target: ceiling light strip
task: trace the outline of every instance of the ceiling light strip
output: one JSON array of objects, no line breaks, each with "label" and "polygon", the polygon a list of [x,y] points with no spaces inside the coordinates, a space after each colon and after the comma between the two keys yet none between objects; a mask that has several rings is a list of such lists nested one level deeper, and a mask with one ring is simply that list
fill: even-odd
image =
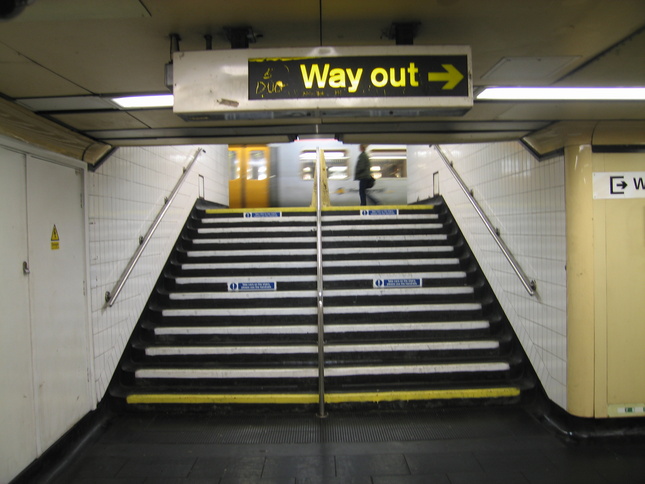
[{"label": "ceiling light strip", "polygon": [[122,108],[131,109],[159,108],[164,107],[172,107],[174,102],[174,98],[172,94],[165,94],[161,95],[148,95],[134,96],[118,97],[112,98],[112,101]]},{"label": "ceiling light strip", "polygon": [[645,87],[601,87],[491,87],[485,89],[475,97],[478,100],[515,100],[538,101],[624,101],[645,100]]}]

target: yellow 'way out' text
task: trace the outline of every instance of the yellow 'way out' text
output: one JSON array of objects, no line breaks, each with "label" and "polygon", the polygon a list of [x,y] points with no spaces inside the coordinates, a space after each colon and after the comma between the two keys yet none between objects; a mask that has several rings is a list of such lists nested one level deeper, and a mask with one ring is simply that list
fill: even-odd
[{"label": "yellow 'way out' text", "polygon": [[[318,88],[323,89],[328,86],[335,89],[342,88],[347,88],[349,93],[353,93],[357,92],[359,86],[364,72],[364,68],[358,68],[354,70],[350,68],[331,68],[331,64],[324,64],[321,71],[320,64],[313,64],[309,71],[306,65],[301,64],[300,67],[304,85],[307,89],[311,89],[316,84]],[[388,69],[380,67],[373,69],[370,75],[370,81],[376,87],[384,87],[389,84],[394,87],[419,86],[417,75],[419,70],[414,63],[410,63],[409,67],[391,68]]]}]

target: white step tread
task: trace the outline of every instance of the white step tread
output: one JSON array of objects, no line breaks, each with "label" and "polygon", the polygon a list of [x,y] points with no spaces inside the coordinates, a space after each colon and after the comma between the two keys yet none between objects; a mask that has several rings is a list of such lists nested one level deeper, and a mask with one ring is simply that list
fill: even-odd
[{"label": "white step tread", "polygon": [[[359,267],[371,266],[376,267],[399,266],[444,265],[459,265],[459,259],[455,258],[434,258],[430,259],[391,259],[369,260],[351,260],[323,261],[323,268],[344,267],[352,266]],[[182,270],[207,270],[230,269],[255,269],[259,267],[257,262],[217,262],[215,263],[186,263],[181,266]],[[263,262],[261,268],[268,269],[301,268],[316,268],[317,264],[316,261],[276,261],[272,262]]]},{"label": "white step tread", "polygon": [[377,220],[381,221],[386,220],[394,221],[403,220],[436,220],[440,217],[436,214],[417,214],[388,214],[370,215],[369,218],[364,215],[357,214],[357,215],[352,214],[340,215],[327,215],[323,213],[322,218],[323,225],[326,222],[360,221],[371,220]]},{"label": "white step tread", "polygon": [[[187,251],[187,257],[220,257],[224,256],[229,257],[233,256],[242,257],[253,256],[257,257],[276,256],[316,256],[317,252],[316,248],[295,249],[291,248],[289,249],[259,249],[247,250],[243,249],[227,250],[219,250]],[[361,247],[339,248],[323,248],[323,255],[372,254],[395,253],[393,254],[424,253],[451,252],[453,248],[449,246],[424,246],[384,247]],[[445,240],[445,236],[436,236],[435,240]],[[425,238],[430,241],[430,235]]]},{"label": "white step tread", "polygon": [[401,235],[362,235],[340,236],[324,236],[323,241],[326,242],[389,242],[393,241],[402,242],[429,241],[430,240],[436,241],[440,240],[442,241],[447,240],[447,236],[444,234],[416,235],[405,234]]},{"label": "white step tread", "polygon": [[[283,213],[278,217],[260,217],[248,218],[240,216],[234,217],[228,217],[202,218],[201,220],[203,224],[232,224],[241,223],[239,224],[248,223],[285,223],[289,224],[295,222],[316,222],[316,215],[308,215],[306,216],[302,215],[296,216]],[[276,208],[275,212],[280,212],[280,210]],[[249,210],[250,213],[253,210]]]},{"label": "white step tread", "polygon": [[[328,255],[366,254],[381,254],[385,253],[392,254],[398,254],[417,253],[421,252],[430,253],[453,252],[454,248],[451,246],[434,246],[420,245],[418,246],[379,247],[360,247],[338,248],[323,248],[323,256]],[[443,238],[438,235],[436,240],[443,240]]]},{"label": "white step tread", "polygon": [[[318,354],[318,345],[261,345],[255,346],[251,345],[243,346],[163,346],[146,348],[145,353],[149,356],[189,356],[232,355],[273,355],[296,354]],[[471,341],[425,342],[409,343],[353,344],[325,344],[324,349],[325,354],[352,353],[399,352],[463,351],[493,349],[499,348],[499,342],[491,340]]]},{"label": "white step tread", "polygon": [[314,236],[284,237],[264,237],[260,238],[256,237],[252,238],[215,238],[193,239],[192,242],[196,245],[219,244],[274,244],[297,243],[315,243],[318,237]]},{"label": "white step tread", "polygon": [[238,250],[214,250],[192,251],[187,252],[187,257],[228,257],[235,256],[239,257],[252,256],[258,256],[262,257],[271,256],[315,256],[317,252],[315,248],[307,248],[305,249],[268,249]]},{"label": "white step tread", "polygon": [[310,275],[280,275],[258,276],[219,276],[197,277],[176,277],[175,282],[179,285],[206,284],[228,283],[232,282],[245,283],[253,283],[271,281],[279,283],[282,282],[314,282],[318,279],[315,274]]},{"label": "white step tread", "polygon": [[299,226],[284,225],[280,226],[251,226],[235,228],[227,227],[197,228],[197,234],[229,234],[237,232],[248,234],[271,233],[308,233],[315,232],[316,228],[315,226]]},{"label": "white step tread", "polygon": [[182,270],[210,270],[233,269],[256,269],[260,268],[267,269],[304,268],[316,268],[317,264],[315,260],[311,261],[268,261],[262,262],[261,266],[256,262],[225,262],[203,263],[185,263],[181,265]]},{"label": "white step tread", "polygon": [[322,225],[323,232],[328,231],[328,232],[341,231],[383,231],[406,230],[434,230],[443,228],[443,224],[435,223],[417,223],[413,224],[363,224],[341,225]]},{"label": "white step tread", "polygon": [[[318,238],[315,236],[283,237],[267,237],[245,238],[240,237],[220,238],[212,238],[194,239],[193,242],[196,246],[212,244],[287,244],[298,243],[315,243]],[[429,240],[446,240],[448,237],[442,234],[426,235],[407,235],[365,235],[343,236],[324,236],[324,242],[387,242],[391,241],[404,242],[409,242]],[[285,251],[290,250],[285,247]]]},{"label": "white step tread", "polygon": [[[258,223],[284,223],[289,224],[295,222],[299,222],[316,223],[316,215],[299,216],[295,216],[282,213],[281,217],[265,217],[247,218],[239,216],[235,217],[227,217],[205,218],[201,219],[203,224],[219,224]],[[371,215],[370,218],[376,220],[435,220],[440,217],[436,214],[384,214],[382,215]],[[351,214],[341,215],[327,215],[323,212],[322,217],[322,223],[329,222],[356,221],[362,221],[366,220],[366,216],[358,214],[358,215]]]},{"label": "white step tread", "polygon": [[[244,369],[171,369],[150,368],[136,370],[135,378],[196,379],[226,379],[249,378],[253,379],[272,378],[318,378],[318,368],[266,368]],[[489,363],[462,363],[427,365],[423,364],[413,365],[397,365],[342,367],[325,368],[324,373],[325,377],[368,376],[375,375],[435,374],[446,373],[479,373],[495,371],[507,371],[511,367],[505,362],[491,362]]]},{"label": "white step tread", "polygon": [[[437,223],[417,223],[413,224],[363,224],[341,225],[322,225],[323,232],[334,232],[341,231],[345,232],[362,231],[385,231],[408,230],[436,230],[441,229],[444,225]],[[262,234],[263,233],[308,233],[315,232],[315,226],[304,226],[280,225],[278,226],[257,226],[239,227],[239,232],[244,233]],[[233,229],[230,227],[208,227],[196,229],[198,234],[228,234],[236,232],[238,228]]]},{"label": "white step tread", "polygon": [[[208,308],[186,309],[163,309],[162,314],[166,317],[209,317],[258,315],[269,316],[299,315],[304,316],[317,315],[317,307],[286,307],[282,308],[270,307],[263,308]],[[480,303],[453,303],[451,304],[419,304],[376,306],[327,306],[323,309],[325,314],[373,314],[399,312],[426,312],[449,311],[479,311],[482,307]]]},{"label": "white step tread", "polygon": [[[489,321],[482,320],[462,321],[410,323],[344,324],[325,324],[324,333],[381,332],[426,331],[463,331],[483,329],[488,329],[490,325]],[[154,331],[156,335],[228,335],[297,334],[315,334],[319,331],[317,325],[275,325],[265,326],[190,326],[168,327],[157,327]]]}]

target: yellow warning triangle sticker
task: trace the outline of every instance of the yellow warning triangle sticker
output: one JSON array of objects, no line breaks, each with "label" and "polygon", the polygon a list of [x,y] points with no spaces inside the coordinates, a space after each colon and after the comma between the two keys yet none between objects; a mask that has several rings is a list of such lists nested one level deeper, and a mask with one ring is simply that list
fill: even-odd
[{"label": "yellow warning triangle sticker", "polygon": [[56,226],[54,224],[52,232],[51,239],[52,242],[56,241],[60,241],[59,236]]}]

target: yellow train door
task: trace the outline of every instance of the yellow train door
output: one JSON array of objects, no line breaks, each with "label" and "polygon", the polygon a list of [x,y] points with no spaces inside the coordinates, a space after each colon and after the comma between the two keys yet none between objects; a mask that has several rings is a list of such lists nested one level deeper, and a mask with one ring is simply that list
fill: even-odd
[{"label": "yellow train door", "polygon": [[229,146],[229,165],[230,169],[229,192],[229,208],[260,208],[269,206],[269,187],[270,155],[268,146]]}]

